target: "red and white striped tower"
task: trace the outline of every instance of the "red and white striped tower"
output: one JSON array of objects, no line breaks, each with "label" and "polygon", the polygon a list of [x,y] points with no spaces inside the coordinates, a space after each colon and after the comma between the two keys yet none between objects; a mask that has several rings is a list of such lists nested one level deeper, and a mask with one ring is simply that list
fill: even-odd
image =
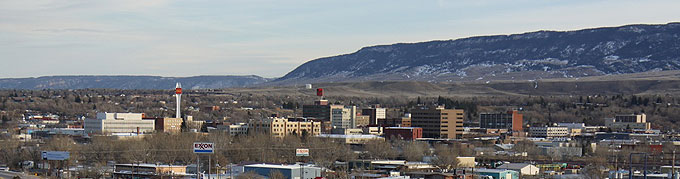
[{"label": "red and white striped tower", "polygon": [[181,85],[178,81],[178,83],[176,83],[176,87],[175,91],[176,97],[176,118],[181,118],[181,112],[180,108],[182,91]]}]

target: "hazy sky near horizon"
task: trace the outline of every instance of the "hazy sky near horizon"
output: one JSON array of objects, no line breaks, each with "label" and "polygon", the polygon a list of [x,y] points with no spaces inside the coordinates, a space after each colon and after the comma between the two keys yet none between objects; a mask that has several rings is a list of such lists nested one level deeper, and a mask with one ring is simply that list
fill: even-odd
[{"label": "hazy sky near horizon", "polygon": [[663,24],[680,20],[680,0],[612,0],[604,1],[582,0],[526,0],[508,1],[474,0],[466,1],[424,0],[415,1],[391,0],[347,0],[331,1],[275,0],[217,0],[213,1],[133,0],[102,1],[82,0],[5,0],[0,2],[0,61],[3,67],[0,71],[0,78],[31,77],[54,75],[148,75],[171,76],[222,75],[258,75],[266,77],[281,77],[304,62],[318,58],[355,52],[362,47],[403,42],[416,42],[453,39],[481,35],[509,34],[541,30],[574,30],[586,28],[632,24]]}]

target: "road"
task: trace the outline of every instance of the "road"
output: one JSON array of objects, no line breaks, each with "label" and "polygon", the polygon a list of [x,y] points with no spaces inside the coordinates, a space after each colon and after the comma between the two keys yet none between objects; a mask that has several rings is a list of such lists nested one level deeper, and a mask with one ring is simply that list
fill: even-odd
[{"label": "road", "polygon": [[5,179],[10,179],[16,176],[20,176],[23,179],[41,179],[41,177],[29,175],[23,174],[25,173],[14,172],[0,171],[0,178]]}]

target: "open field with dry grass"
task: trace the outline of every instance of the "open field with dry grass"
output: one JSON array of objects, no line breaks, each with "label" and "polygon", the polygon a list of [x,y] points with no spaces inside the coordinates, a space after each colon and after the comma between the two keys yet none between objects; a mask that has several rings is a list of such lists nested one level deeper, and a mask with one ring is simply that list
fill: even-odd
[{"label": "open field with dry grass", "polygon": [[[327,96],[387,97],[394,96],[414,97],[421,96],[488,96],[521,95],[606,95],[623,94],[627,95],[636,94],[680,94],[680,71],[663,71],[661,72],[652,72],[579,78],[550,79],[531,81],[527,80],[521,81],[509,81],[467,82],[433,83],[429,82],[411,81],[352,82],[334,83],[323,83],[313,84],[315,88],[324,88]],[[222,92],[231,93],[244,93],[274,95],[315,95],[314,89],[305,89],[303,85],[289,86],[285,86],[223,89]]]}]

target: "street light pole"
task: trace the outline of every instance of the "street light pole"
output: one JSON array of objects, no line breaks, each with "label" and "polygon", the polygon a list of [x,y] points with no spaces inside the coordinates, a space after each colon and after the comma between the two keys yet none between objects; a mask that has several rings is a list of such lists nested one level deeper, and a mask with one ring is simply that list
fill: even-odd
[{"label": "street light pole", "polygon": [[675,150],[673,150],[672,153],[672,168],[671,179],[675,179]]}]

